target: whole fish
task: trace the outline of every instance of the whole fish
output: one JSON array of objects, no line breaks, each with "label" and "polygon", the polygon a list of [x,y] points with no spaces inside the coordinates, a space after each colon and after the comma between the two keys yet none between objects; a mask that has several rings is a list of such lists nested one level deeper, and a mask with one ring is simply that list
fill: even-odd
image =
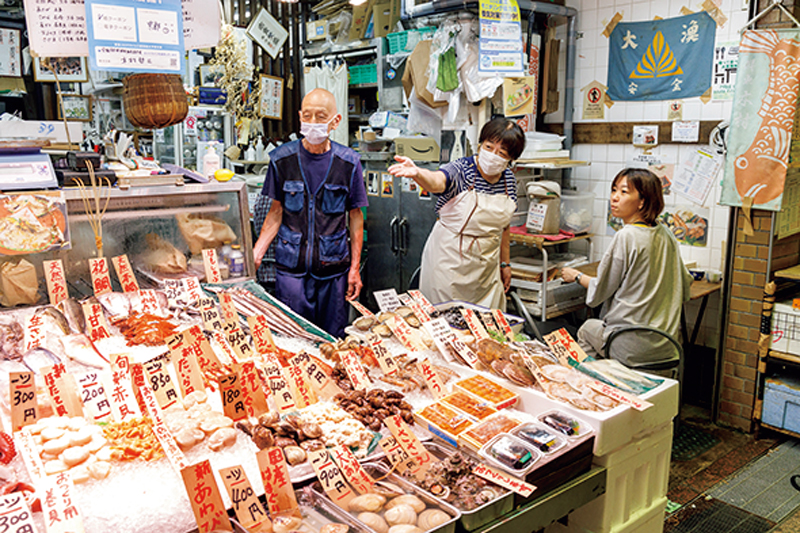
[{"label": "whole fish", "polygon": [[5,359],[17,360],[21,358],[24,344],[24,331],[21,324],[10,315],[4,314],[0,316],[0,356]]},{"label": "whole fish", "polygon": [[96,348],[89,338],[82,334],[74,334],[65,336],[61,340],[63,350],[67,357],[83,365],[100,369],[107,369],[109,366],[109,362]]},{"label": "whole fish", "polygon": [[69,298],[61,301],[58,305],[59,310],[63,313],[73,333],[85,333],[86,328],[85,317],[81,304],[73,298]]},{"label": "whole fish", "polygon": [[64,314],[56,308],[52,306],[45,306],[39,308],[34,312],[34,316],[40,316],[44,323],[45,330],[55,333],[61,332],[65,335],[70,335],[70,326]]},{"label": "whole fish", "polygon": [[110,292],[94,296],[86,300],[91,302],[94,297],[103,307],[106,313],[110,317],[126,317],[130,315],[131,309],[131,303],[127,295],[123,293]]}]

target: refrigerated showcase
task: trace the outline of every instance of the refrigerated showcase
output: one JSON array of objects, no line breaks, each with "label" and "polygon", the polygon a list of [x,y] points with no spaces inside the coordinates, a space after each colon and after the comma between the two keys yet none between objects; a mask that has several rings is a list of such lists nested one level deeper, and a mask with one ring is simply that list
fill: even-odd
[{"label": "refrigerated showcase", "polygon": [[189,169],[198,169],[198,153],[200,162],[209,145],[213,147],[220,158],[221,166],[227,167],[227,161],[223,152],[226,148],[234,144],[235,140],[231,118],[219,107],[207,107],[198,106],[190,107],[187,116],[182,123],[155,132],[154,139],[156,161],[173,164]]}]

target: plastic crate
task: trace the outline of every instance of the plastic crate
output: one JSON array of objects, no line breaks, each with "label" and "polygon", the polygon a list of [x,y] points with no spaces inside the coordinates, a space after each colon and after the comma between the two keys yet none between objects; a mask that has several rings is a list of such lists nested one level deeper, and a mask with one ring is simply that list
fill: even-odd
[{"label": "plastic crate", "polygon": [[386,36],[389,48],[389,53],[392,54],[404,51],[411,51],[409,50],[404,50],[408,41],[408,35],[413,32],[419,33],[421,38],[425,35],[435,32],[436,28],[434,27],[423,27],[423,28],[407,30],[401,32],[391,33]]},{"label": "plastic crate", "polygon": [[372,83],[377,83],[377,64],[367,64],[365,65],[356,65],[349,67],[348,71],[349,73],[349,85],[358,85]]}]

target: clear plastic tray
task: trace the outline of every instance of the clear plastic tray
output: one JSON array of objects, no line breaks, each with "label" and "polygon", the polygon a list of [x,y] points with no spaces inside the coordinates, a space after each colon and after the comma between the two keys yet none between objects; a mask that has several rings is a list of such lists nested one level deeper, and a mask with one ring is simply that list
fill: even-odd
[{"label": "clear plastic tray", "polygon": [[[589,424],[578,418],[559,410],[554,409],[541,414],[536,418],[541,422],[547,426],[552,428],[569,439],[578,439],[594,431]],[[567,422],[571,429],[572,433],[566,430],[563,422]]]},{"label": "clear plastic tray", "polygon": [[[546,457],[553,455],[564,447],[566,443],[566,438],[551,427],[541,423],[536,423],[530,422],[517,427],[510,433],[528,444],[534,446]],[[543,437],[549,442],[553,442],[549,446],[540,440],[535,442],[523,435],[529,431],[541,430],[547,433],[547,437]]]},{"label": "clear plastic tray", "polygon": [[[478,455],[487,461],[486,462],[511,474],[522,479],[535,467],[542,455],[538,450],[524,441],[508,433],[498,435],[481,448]],[[522,448],[523,450],[531,455],[531,459],[521,468],[516,468],[498,459],[492,451],[496,447],[500,446],[507,442]]]}]

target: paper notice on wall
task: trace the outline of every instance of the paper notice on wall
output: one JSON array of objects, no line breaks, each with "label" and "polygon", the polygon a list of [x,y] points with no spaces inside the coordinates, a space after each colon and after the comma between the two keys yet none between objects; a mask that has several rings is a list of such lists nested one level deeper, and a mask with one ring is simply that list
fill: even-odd
[{"label": "paper notice on wall", "polygon": [[784,187],[784,191],[781,210],[778,214],[777,223],[778,239],[782,239],[789,236],[800,232],[800,171],[795,168],[790,168],[787,172]]},{"label": "paper notice on wall", "polygon": [[702,206],[705,202],[714,180],[721,168],[724,158],[712,150],[703,147],[693,152],[676,170],[673,185],[674,191],[681,195]]},{"label": "paper notice on wall", "polygon": [[220,8],[217,0],[182,0],[184,46],[188,50],[217,46],[220,39]]},{"label": "paper notice on wall", "polygon": [[733,98],[738,66],[739,48],[739,41],[716,43],[714,55],[714,63],[712,77],[712,97],[714,101],[728,100],[732,100]]}]

